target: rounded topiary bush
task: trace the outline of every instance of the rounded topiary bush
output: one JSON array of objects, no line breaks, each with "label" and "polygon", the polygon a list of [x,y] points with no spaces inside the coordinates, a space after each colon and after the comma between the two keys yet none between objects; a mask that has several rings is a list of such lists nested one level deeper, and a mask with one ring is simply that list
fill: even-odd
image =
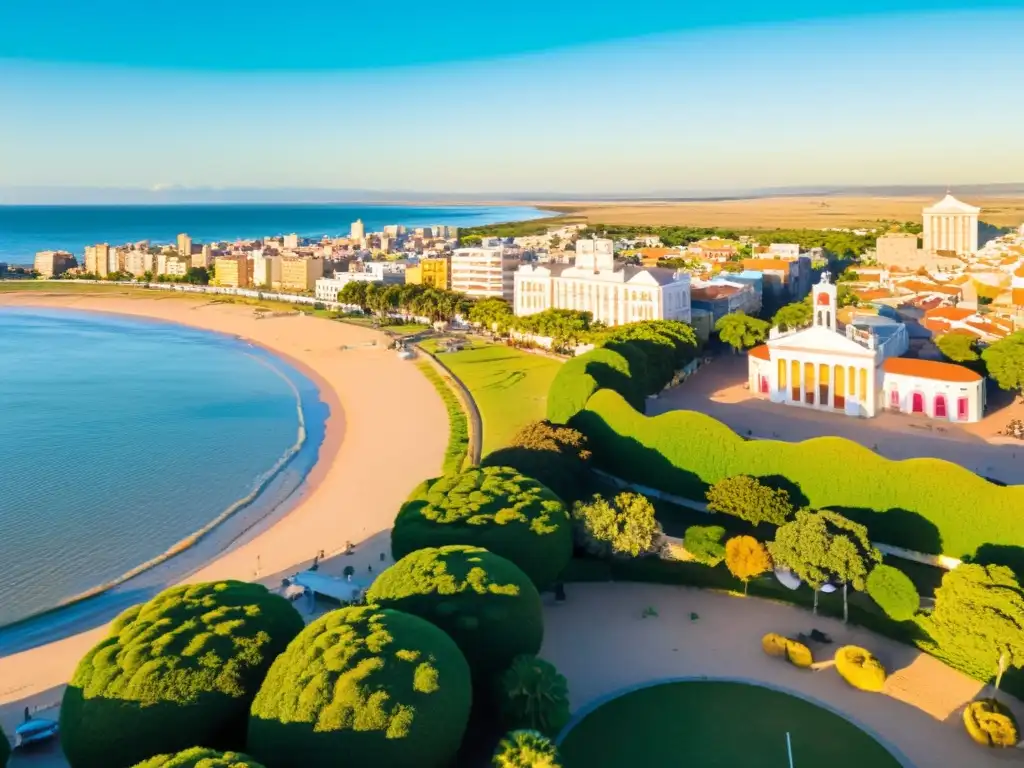
[{"label": "rounded topiary bush", "polygon": [[970,736],[979,744],[989,747],[1015,747],[1019,739],[1019,733],[1016,721],[1011,711],[1001,703],[993,699],[985,699],[972,702],[964,709],[964,724]]},{"label": "rounded topiary bush", "polygon": [[236,749],[244,746],[248,709],[274,659],[303,628],[303,620],[289,602],[257,584],[226,581],[175,587],[164,591],[148,602],[125,611],[113,622],[108,636],[87,653],[78,666],[64,694],[60,713],[61,747],[73,768],[127,768],[155,754],[174,753],[199,745],[219,749]]},{"label": "rounded topiary bush", "polygon": [[399,511],[391,536],[393,556],[398,559],[421,548],[458,544],[482,547],[513,562],[526,573],[540,590],[555,582],[572,555],[572,528],[569,514],[565,506],[548,488],[508,467],[475,468],[426,481],[417,488]]},{"label": "rounded topiary bush", "polygon": [[222,752],[200,747],[196,747],[173,754],[159,755],[137,764],[134,768],[263,768],[263,766],[244,754],[235,752]]},{"label": "rounded topiary bush", "polygon": [[506,727],[538,731],[554,738],[570,720],[568,685],[566,680],[551,663],[532,655],[524,655],[516,658],[499,679],[499,702]]},{"label": "rounded topiary bush", "polygon": [[836,668],[841,677],[854,687],[868,692],[879,692],[883,689],[886,678],[886,670],[879,660],[864,648],[849,645],[840,647],[835,654],[835,660]]},{"label": "rounded topiary bush", "polygon": [[370,606],[344,608],[327,614],[306,627],[274,663],[252,706],[247,751],[269,768],[344,765],[390,768],[446,766],[457,752],[468,721],[471,702],[470,672],[465,658],[452,639],[440,629],[419,617],[393,610]]},{"label": "rounded topiary bush", "polygon": [[916,588],[908,576],[896,568],[885,565],[878,565],[870,573],[866,581],[867,591],[869,595],[883,610],[891,618],[897,621],[905,621],[911,619],[919,609],[920,598]]},{"label": "rounded topiary bush", "polygon": [[617,350],[598,348],[569,360],[560,367],[550,386],[547,401],[547,419],[556,424],[566,424],[578,413],[585,408],[588,400],[597,390],[607,388],[618,392],[634,407],[642,409],[643,396],[638,383],[634,378],[630,363],[626,356]]},{"label": "rounded topiary bush", "polygon": [[769,633],[762,637],[762,649],[770,656],[784,658],[792,664],[800,668],[810,668],[813,663],[813,654],[807,646],[797,641],[775,633]]},{"label": "rounded topiary bush", "polygon": [[561,762],[557,748],[552,741],[539,732],[531,730],[517,730],[509,733],[501,740],[492,760],[492,768],[561,768]]},{"label": "rounded topiary bush", "polygon": [[536,588],[523,571],[508,560],[481,548],[462,545],[451,545],[446,547],[421,549],[407,555],[377,577],[367,595],[368,602],[419,616],[431,622],[449,634],[466,656],[474,675],[482,679],[505,669],[518,654],[535,654],[540,648],[543,636],[543,622],[541,598]]}]

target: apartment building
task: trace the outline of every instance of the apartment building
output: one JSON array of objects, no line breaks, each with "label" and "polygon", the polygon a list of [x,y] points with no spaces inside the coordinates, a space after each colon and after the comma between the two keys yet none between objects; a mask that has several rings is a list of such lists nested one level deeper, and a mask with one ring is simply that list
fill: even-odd
[{"label": "apartment building", "polygon": [[451,261],[449,257],[440,257],[436,258],[422,258],[418,264],[406,268],[405,283],[427,285],[439,289],[448,289],[450,285],[450,277]]},{"label": "apartment building", "polygon": [[107,276],[110,272],[110,260],[111,250],[109,244],[99,244],[91,246],[87,246],[85,250],[85,264],[86,272],[90,273],[102,278]]},{"label": "apartment building", "polygon": [[37,252],[34,261],[34,269],[40,277],[49,278],[57,276],[77,266],[77,261],[71,253],[64,251],[50,251]]},{"label": "apartment building", "polygon": [[317,280],[324,276],[324,261],[319,259],[296,257],[281,257],[280,262],[280,274],[279,289],[286,291],[299,291],[314,290]]},{"label": "apartment building", "polygon": [[251,287],[250,261],[245,255],[233,256],[217,257],[214,262],[215,273],[214,280],[215,284],[220,286],[240,288],[245,287]]},{"label": "apartment building", "polygon": [[282,242],[283,248],[286,250],[294,250],[299,248],[299,236],[295,233],[284,235]]},{"label": "apartment building", "polygon": [[147,251],[131,250],[125,256],[125,270],[136,277],[143,277],[147,271],[153,274],[159,274],[157,259],[155,256]]},{"label": "apartment building", "polygon": [[269,288],[275,285],[281,285],[281,257],[265,255],[262,250],[252,256],[250,262],[251,282],[254,287],[265,287]]},{"label": "apartment building", "polygon": [[213,257],[212,252],[212,247],[208,244],[203,244],[199,250],[191,254],[191,266],[198,268],[208,268],[212,262]]},{"label": "apartment building", "polygon": [[192,252],[192,239],[188,234],[182,233],[177,236],[176,243],[178,254],[191,260]]},{"label": "apartment building", "polygon": [[516,272],[520,265],[521,249],[515,246],[506,245],[496,238],[485,240],[480,247],[459,248],[454,250],[451,257],[450,274],[451,289],[476,298],[504,298],[510,302],[514,301]]},{"label": "apartment building", "polygon": [[404,271],[392,269],[388,262],[368,262],[362,265],[354,263],[349,265],[350,271],[336,272],[333,277],[317,279],[315,285],[315,296],[318,301],[336,302],[340,291],[350,282],[358,281],[371,283],[400,284],[404,283],[406,274]]}]

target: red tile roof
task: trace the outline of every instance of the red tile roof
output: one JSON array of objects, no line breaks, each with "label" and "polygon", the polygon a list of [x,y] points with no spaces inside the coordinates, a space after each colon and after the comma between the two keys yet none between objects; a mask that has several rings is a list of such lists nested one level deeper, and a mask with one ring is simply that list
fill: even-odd
[{"label": "red tile roof", "polygon": [[962,321],[975,314],[975,310],[971,309],[956,307],[941,307],[928,310],[925,314],[926,319],[938,319],[950,321]]},{"label": "red tile roof", "polygon": [[749,356],[762,360],[770,360],[769,348],[763,344],[751,348],[748,352]]},{"label": "red tile roof", "polygon": [[883,364],[884,372],[894,374],[941,381],[969,383],[979,381],[982,377],[976,372],[963,366],[942,362],[905,358],[887,358]]}]

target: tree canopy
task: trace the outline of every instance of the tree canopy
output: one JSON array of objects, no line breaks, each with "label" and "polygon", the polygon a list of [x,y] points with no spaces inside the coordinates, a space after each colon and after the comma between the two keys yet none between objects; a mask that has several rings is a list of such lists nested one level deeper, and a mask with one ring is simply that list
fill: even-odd
[{"label": "tree canopy", "polygon": [[551,663],[532,655],[524,655],[516,658],[500,679],[501,700],[503,715],[510,728],[535,730],[552,737],[556,736],[568,722],[570,714],[567,681]]},{"label": "tree canopy", "polygon": [[156,756],[138,763],[134,768],[265,768],[260,764],[245,754],[234,752],[221,752],[201,747],[194,747],[175,754],[166,754]]},{"label": "tree canopy", "polygon": [[507,446],[489,454],[481,462],[483,466],[505,466],[514,468],[526,476],[534,478],[549,488],[564,501],[572,502],[582,498],[589,483],[589,465],[591,457],[586,436],[574,428],[543,420],[530,423],[521,428]]},{"label": "tree canopy", "polygon": [[391,535],[393,556],[400,558],[418,549],[453,544],[480,546],[513,562],[525,572],[540,590],[554,583],[569,560],[572,552],[572,524],[566,507],[547,487],[511,468],[489,466],[471,469],[426,481],[416,488],[398,513]]},{"label": "tree canopy", "polygon": [[486,329],[498,333],[505,333],[516,318],[508,302],[500,298],[486,298],[477,301],[470,308],[468,318],[472,323],[482,326]]},{"label": "tree canopy", "polygon": [[631,492],[622,492],[609,500],[596,493],[589,503],[578,502],[574,507],[572,514],[578,541],[590,553],[600,557],[618,556],[637,557],[655,550],[660,545],[661,527],[657,521],[652,503],[643,495]]},{"label": "tree canopy", "polygon": [[248,752],[269,768],[289,768],[299,762],[310,766],[346,764],[398,768],[411,765],[438,768],[448,765],[458,750],[468,721],[472,694],[469,668],[460,650],[445,632],[419,617],[392,610],[368,606],[337,609],[310,624],[275,661],[251,708]]},{"label": "tree canopy", "polygon": [[686,551],[697,561],[713,567],[718,565],[725,558],[725,548],[721,541],[725,534],[725,529],[721,526],[704,526],[694,525],[688,527],[684,534],[683,545]]},{"label": "tree canopy", "polygon": [[745,594],[750,580],[772,569],[772,562],[766,546],[751,536],[743,535],[728,539],[725,546],[725,559],[726,565],[732,575],[743,582]]},{"label": "tree canopy", "polygon": [[551,740],[539,732],[532,730],[519,730],[508,733],[501,741],[492,759],[492,768],[561,768],[561,760],[556,746]]},{"label": "tree canopy", "polygon": [[463,652],[475,677],[485,679],[506,669],[517,655],[538,653],[543,637],[543,622],[541,598],[535,586],[519,568],[509,561],[482,548],[458,545],[427,548],[410,553],[379,575],[367,593],[368,602],[412,614],[428,620],[449,634]]},{"label": "tree canopy", "polygon": [[813,317],[813,309],[809,303],[801,301],[788,304],[784,306],[776,312],[772,320],[772,324],[784,330],[797,330],[811,325]]},{"label": "tree canopy", "polygon": [[946,358],[956,363],[969,363],[976,362],[982,358],[978,350],[977,337],[956,333],[948,333],[938,337],[936,343],[939,349]]},{"label": "tree canopy", "polygon": [[633,323],[606,329],[591,334],[593,343],[619,353],[628,358],[631,375],[638,382],[642,394],[655,394],[671,381],[674,372],[683,368],[694,358],[699,350],[696,334],[690,326],[680,321],[654,320]]},{"label": "tree canopy", "polygon": [[792,516],[794,510],[786,490],[773,488],[748,475],[737,475],[722,479],[709,488],[706,494],[709,510],[734,516],[756,525],[763,523],[781,525]]},{"label": "tree canopy", "polygon": [[899,569],[883,564],[875,567],[868,576],[866,586],[868,594],[883,610],[888,616],[896,621],[907,621],[916,614],[920,606],[920,597],[911,579]]},{"label": "tree canopy", "polygon": [[1024,331],[1019,331],[992,344],[982,352],[982,358],[985,363],[989,374],[1003,390],[1024,390]]},{"label": "tree canopy", "polygon": [[741,312],[736,312],[724,316],[716,322],[715,329],[721,341],[731,346],[737,351],[747,349],[761,343],[766,338],[771,327],[769,323]]},{"label": "tree canopy", "polygon": [[80,662],[63,697],[60,719],[62,749],[73,768],[127,768],[154,754],[173,753],[195,746],[238,750],[244,746],[247,710],[274,659],[303,628],[302,618],[286,599],[270,593],[262,585],[231,581],[172,587],[143,604],[126,610],[113,622],[108,636],[89,651]]}]

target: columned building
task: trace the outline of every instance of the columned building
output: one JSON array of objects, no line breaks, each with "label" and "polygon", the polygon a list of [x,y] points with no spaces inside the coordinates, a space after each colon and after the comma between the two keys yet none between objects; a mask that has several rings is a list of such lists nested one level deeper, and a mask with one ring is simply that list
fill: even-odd
[{"label": "columned building", "polygon": [[522,265],[515,274],[515,315],[530,315],[550,309],[565,309],[591,312],[593,320],[613,326],[634,322],[657,319],[691,321],[690,275],[667,268],[645,268],[615,263],[611,239],[579,240],[576,244],[576,257],[573,265],[552,263],[536,265]]},{"label": "columned building", "polygon": [[978,228],[980,209],[962,202],[948,193],[941,201],[923,210],[923,249],[930,252],[941,251],[950,251],[960,254],[977,252],[978,248]]}]

